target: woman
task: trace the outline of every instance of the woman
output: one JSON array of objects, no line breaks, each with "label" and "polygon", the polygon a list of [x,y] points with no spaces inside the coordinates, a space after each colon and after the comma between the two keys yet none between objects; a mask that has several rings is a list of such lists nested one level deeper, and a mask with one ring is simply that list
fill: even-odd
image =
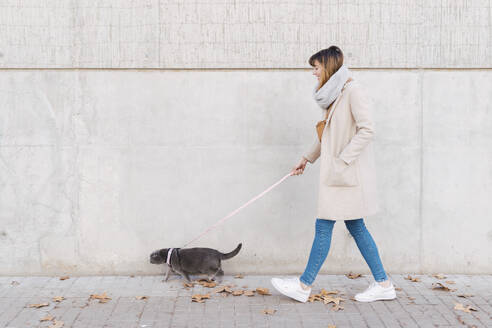
[{"label": "woman", "polygon": [[308,162],[313,163],[321,157],[318,205],[314,239],[306,268],[303,274],[299,277],[283,279],[279,278],[272,278],[271,283],[280,293],[302,302],[307,301],[311,291],[311,286],[328,254],[331,242],[332,231],[336,220],[343,220],[369,267],[375,280],[364,292],[355,295],[356,301],[367,302],[396,298],[394,286],[387,276],[381,262],[376,244],[364,224],[363,217],[373,214],[378,211],[378,205],[372,141],[374,130],[370,111],[361,94],[360,87],[352,79],[350,70],[343,63],[343,53],[338,47],[332,46],[311,56],[308,63],[314,68],[313,73],[319,80],[313,91],[313,98],[323,110],[323,117],[327,121],[322,131],[321,140],[317,139],[311,148],[293,169],[293,175],[302,174]]}]

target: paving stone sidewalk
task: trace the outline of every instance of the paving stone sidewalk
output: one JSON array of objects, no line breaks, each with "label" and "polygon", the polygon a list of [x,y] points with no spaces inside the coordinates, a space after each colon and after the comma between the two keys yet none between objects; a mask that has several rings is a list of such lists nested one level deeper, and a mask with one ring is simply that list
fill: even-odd
[{"label": "paving stone sidewalk", "polygon": [[[167,283],[162,282],[163,276],[107,276],[73,277],[62,281],[57,277],[0,277],[0,327],[18,328],[23,327],[116,327],[120,328],[133,327],[328,327],[421,327],[492,327],[492,275],[447,275],[443,280],[427,275],[411,275],[421,280],[416,282],[406,279],[407,275],[390,275],[397,289],[397,300],[361,303],[352,299],[354,294],[365,289],[372,280],[371,276],[350,279],[343,275],[318,275],[312,294],[320,293],[322,288],[328,291],[338,290],[339,294],[330,295],[344,298],[340,303],[343,309],[333,311],[333,303],[325,304],[320,301],[299,303],[281,295],[270,285],[270,276],[245,276],[241,279],[226,275],[221,285],[232,285],[231,290],[254,290],[259,287],[268,288],[272,295],[234,296],[226,292],[217,293],[211,288],[196,284],[190,288],[185,287],[181,278],[173,275]],[[210,293],[210,298],[201,303],[192,302],[192,295]],[[105,293],[111,299],[101,304],[98,299],[89,300],[90,294],[99,295]],[[467,312],[454,309],[456,303],[462,304],[466,310],[468,305],[477,310]],[[432,288],[437,281],[454,290],[448,291]],[[46,306],[37,308],[28,305],[50,303]],[[52,299],[59,296],[65,297],[59,303]],[[52,320],[40,322],[46,316],[52,316]],[[272,314],[265,314],[263,310],[274,310]],[[140,295],[148,298],[137,299]]]}]

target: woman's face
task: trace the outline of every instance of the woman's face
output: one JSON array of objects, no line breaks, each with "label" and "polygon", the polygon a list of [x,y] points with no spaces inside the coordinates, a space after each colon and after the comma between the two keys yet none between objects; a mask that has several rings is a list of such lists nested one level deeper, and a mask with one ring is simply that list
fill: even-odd
[{"label": "woman's face", "polygon": [[314,64],[316,65],[313,68],[313,75],[317,76],[318,80],[319,81],[321,77],[322,69],[322,67],[318,61],[316,60]]}]

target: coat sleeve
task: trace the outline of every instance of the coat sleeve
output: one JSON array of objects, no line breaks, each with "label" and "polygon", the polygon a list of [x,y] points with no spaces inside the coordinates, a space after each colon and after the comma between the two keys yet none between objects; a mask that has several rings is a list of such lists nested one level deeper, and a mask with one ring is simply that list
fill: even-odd
[{"label": "coat sleeve", "polygon": [[319,140],[317,135],[316,134],[315,140],[311,147],[310,148],[303,156],[305,158],[311,163],[314,163],[320,156],[321,144]]},{"label": "coat sleeve", "polygon": [[373,140],[374,134],[374,126],[371,112],[366,99],[358,86],[354,86],[350,93],[349,100],[351,112],[356,123],[356,127],[357,131],[350,141],[340,153],[339,158],[343,160],[345,163],[349,164],[356,159],[365,147]]}]

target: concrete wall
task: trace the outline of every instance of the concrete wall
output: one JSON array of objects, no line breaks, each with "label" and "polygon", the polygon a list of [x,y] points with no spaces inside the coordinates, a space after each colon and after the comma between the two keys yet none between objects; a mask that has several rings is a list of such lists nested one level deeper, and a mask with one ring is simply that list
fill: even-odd
[{"label": "concrete wall", "polygon": [[[309,94],[315,79],[308,70],[159,71],[69,70],[11,70],[0,73],[0,105],[2,116],[0,147],[0,201],[1,205],[0,266],[2,274],[61,273],[156,273],[161,269],[147,263],[148,253],[157,248],[181,245],[287,173],[314,138],[314,124],[321,114]],[[355,70],[356,78],[368,88],[376,121],[375,142],[382,212],[365,220],[378,245],[388,272],[492,272],[492,227],[490,197],[492,190],[492,146],[490,105],[492,101],[492,70]],[[303,176],[290,178],[272,192],[193,245],[229,251],[242,241],[244,246],[239,256],[223,265],[228,272],[300,272],[306,263],[314,232],[315,207],[319,166],[315,163]],[[369,271],[351,238],[341,222],[336,226],[333,246],[323,272]]]},{"label": "concrete wall", "polygon": [[[334,43],[346,53],[346,62],[369,93],[377,125],[375,143],[382,211],[366,220],[389,272],[430,272],[492,273],[492,206],[489,200],[492,189],[491,153],[492,53],[492,0],[454,1],[311,1],[307,0],[265,1],[202,0],[197,2],[161,0],[131,1],[14,1],[0,0],[0,228],[0,274],[96,274],[157,273],[161,269],[146,262],[150,252],[157,248],[181,245],[286,174],[315,137],[314,126],[321,112],[310,96],[315,81],[306,62],[311,54]],[[289,178],[281,186],[193,245],[228,251],[243,241],[241,255],[223,264],[226,272],[263,273],[292,273],[304,270],[313,237],[319,168],[317,163],[302,176]],[[369,271],[342,222],[336,225],[333,246],[322,272]]]},{"label": "concrete wall", "polygon": [[380,68],[492,68],[492,0],[401,0],[397,1],[365,0],[202,0],[198,1],[180,0],[86,0],[68,1],[44,0],[0,1],[0,68],[192,68],[305,68],[310,55],[332,43],[340,45],[350,60],[353,67]]}]

